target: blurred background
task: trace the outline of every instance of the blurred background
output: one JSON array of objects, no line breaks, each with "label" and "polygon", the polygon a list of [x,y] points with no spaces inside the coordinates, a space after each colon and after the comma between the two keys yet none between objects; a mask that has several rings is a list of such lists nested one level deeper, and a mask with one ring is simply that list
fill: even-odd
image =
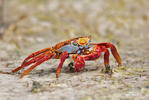
[{"label": "blurred background", "polygon": [[124,41],[130,44],[125,43],[127,46],[131,44],[135,44],[136,41],[141,41],[139,40],[147,36],[148,38],[149,16],[149,4],[148,0],[108,0],[82,0],[84,1],[78,0],[62,0],[64,1],[56,0],[15,0],[11,1],[7,0],[1,0],[0,11],[0,32],[1,40],[9,43],[13,44],[14,49],[20,49],[28,47],[36,46],[37,45],[42,44],[41,50],[44,46],[55,45],[54,42],[59,42],[60,40],[64,40],[72,38],[79,36],[83,36],[92,35],[94,41],[103,42],[112,41],[115,43],[121,44]]},{"label": "blurred background", "polygon": [[[147,73],[149,72],[148,66],[149,64],[149,27],[149,0],[0,0],[0,58],[1,70],[6,71],[10,71],[20,65],[21,61],[28,55],[33,52],[52,46],[61,41],[80,36],[86,36],[91,35],[93,39],[92,41],[97,43],[104,42],[110,42],[116,45],[121,56],[123,60],[123,67],[130,70],[131,73],[136,73],[136,70],[140,73],[136,75],[128,74],[132,77],[138,78],[141,73],[143,73],[145,81],[140,79],[141,83],[135,83],[140,85],[140,90],[134,90],[131,88],[129,92],[132,91],[139,91],[136,93],[140,94],[140,98],[144,99],[149,97],[146,93],[149,93],[148,85],[149,81],[145,79],[149,78]],[[139,98],[138,95],[133,96],[131,95],[127,97],[131,99]],[[111,62],[112,66],[115,66],[115,61],[111,55]],[[146,90],[145,94],[141,94],[142,88]],[[79,98],[87,98],[85,94]],[[123,94],[119,94],[117,98],[122,97]],[[93,95],[90,97],[95,99],[96,95]],[[93,100],[91,99],[78,99],[81,100]],[[135,84],[132,82],[130,82],[130,85]],[[102,60],[99,64],[103,64]],[[112,93],[110,97],[113,97]],[[33,77],[38,77],[37,75]],[[105,93],[110,93],[109,91]],[[14,77],[18,77],[17,75]],[[43,67],[40,68],[44,69]]]}]

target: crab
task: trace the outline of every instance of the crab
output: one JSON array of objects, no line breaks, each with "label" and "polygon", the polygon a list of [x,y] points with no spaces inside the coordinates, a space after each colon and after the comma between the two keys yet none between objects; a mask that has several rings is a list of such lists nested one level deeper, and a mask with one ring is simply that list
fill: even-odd
[{"label": "crab", "polygon": [[118,66],[120,66],[122,61],[116,48],[113,44],[109,43],[91,43],[91,36],[87,36],[85,37],[79,37],[64,41],[59,43],[52,47],[43,49],[43,50],[38,51],[34,53],[33,53],[26,58],[25,59],[22,63],[21,66],[17,67],[16,69],[12,70],[12,72],[16,72],[30,65],[31,65],[21,76],[20,78],[22,78],[26,75],[36,67],[45,61],[49,60],[50,59],[60,59],[60,62],[57,69],[56,74],[56,78],[59,78],[59,76],[62,66],[66,59],[70,59],[70,64],[75,66],[75,71],[80,72],[83,67],[85,67],[85,61],[90,61],[95,60],[99,58],[102,52],[104,52],[104,63],[106,71],[104,72],[108,73],[110,68],[109,61],[109,55],[110,55],[108,47],[111,51],[118,64]]}]

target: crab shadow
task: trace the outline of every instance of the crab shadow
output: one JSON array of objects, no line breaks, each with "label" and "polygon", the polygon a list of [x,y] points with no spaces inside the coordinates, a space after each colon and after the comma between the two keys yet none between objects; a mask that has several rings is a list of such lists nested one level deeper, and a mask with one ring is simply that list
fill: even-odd
[{"label": "crab shadow", "polygon": [[[56,74],[56,72],[57,68],[49,68],[51,69],[47,69],[35,70],[30,73],[34,76],[40,76],[40,77],[52,74],[52,73]],[[73,74],[76,73],[76,72],[74,68],[64,67],[61,71],[61,73],[69,74]],[[86,72],[90,72],[99,70],[99,67],[95,67],[93,68],[84,68],[79,72],[77,73],[80,74]]]}]

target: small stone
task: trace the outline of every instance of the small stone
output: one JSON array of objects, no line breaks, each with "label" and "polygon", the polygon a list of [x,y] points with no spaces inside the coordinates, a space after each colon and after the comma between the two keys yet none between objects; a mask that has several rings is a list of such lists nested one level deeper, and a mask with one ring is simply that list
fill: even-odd
[{"label": "small stone", "polygon": [[42,86],[39,82],[35,81],[33,81],[31,92],[34,93],[41,92],[42,90]]}]

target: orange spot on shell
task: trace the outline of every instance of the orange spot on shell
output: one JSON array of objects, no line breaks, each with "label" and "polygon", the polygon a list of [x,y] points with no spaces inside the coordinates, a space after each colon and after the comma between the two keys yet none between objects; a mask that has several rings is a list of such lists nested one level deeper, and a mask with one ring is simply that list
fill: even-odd
[{"label": "orange spot on shell", "polygon": [[79,38],[77,41],[78,44],[80,45],[84,45],[88,44],[89,38]]}]

